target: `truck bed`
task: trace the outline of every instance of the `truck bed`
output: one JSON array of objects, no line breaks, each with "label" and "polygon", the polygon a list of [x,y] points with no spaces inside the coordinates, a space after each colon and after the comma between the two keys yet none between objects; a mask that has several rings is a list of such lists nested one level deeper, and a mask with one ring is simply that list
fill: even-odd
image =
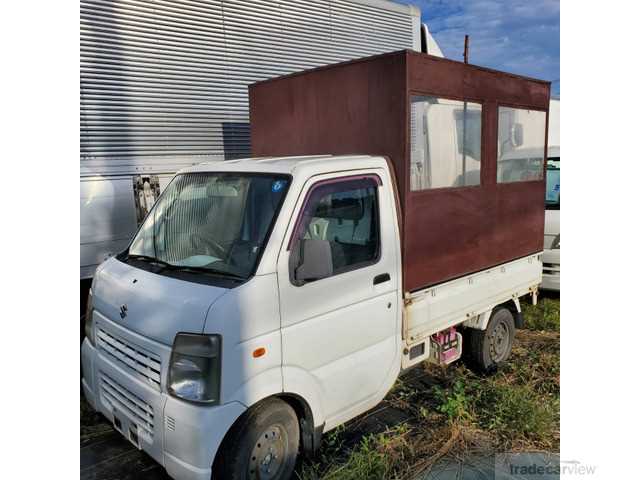
[{"label": "truck bed", "polygon": [[519,297],[537,290],[542,278],[542,264],[540,252],[484,270],[414,292],[405,294],[405,306],[403,318],[403,337],[408,348],[425,342],[424,353],[404,362],[403,366],[410,366],[429,357],[429,338],[432,334],[463,323],[474,328],[486,329],[486,320],[494,307],[510,300],[515,300],[517,306]]}]

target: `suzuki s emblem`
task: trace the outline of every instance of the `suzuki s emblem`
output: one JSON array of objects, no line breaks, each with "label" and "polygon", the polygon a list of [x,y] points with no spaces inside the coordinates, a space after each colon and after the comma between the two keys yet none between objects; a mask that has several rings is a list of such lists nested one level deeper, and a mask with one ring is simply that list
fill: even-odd
[{"label": "suzuki s emblem", "polygon": [[128,309],[126,304],[122,304],[120,308],[120,315],[121,319],[124,319],[127,315],[127,311]]}]

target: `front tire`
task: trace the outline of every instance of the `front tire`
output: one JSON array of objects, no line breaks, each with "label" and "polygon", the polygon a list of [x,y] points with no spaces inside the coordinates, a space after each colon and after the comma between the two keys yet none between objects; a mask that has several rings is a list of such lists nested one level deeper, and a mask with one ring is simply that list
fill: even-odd
[{"label": "front tire", "polygon": [[505,362],[509,358],[512,348],[515,332],[515,324],[513,316],[510,310],[504,307],[498,307],[492,314],[486,330],[469,329],[467,340],[467,345],[469,349],[467,358],[475,368],[485,373],[490,373],[495,371],[499,365]]},{"label": "front tire", "polygon": [[280,399],[272,398],[264,401],[248,410],[232,428],[224,441],[214,466],[214,479],[245,480],[290,480],[296,464],[300,440],[300,432],[297,417],[292,407]]}]

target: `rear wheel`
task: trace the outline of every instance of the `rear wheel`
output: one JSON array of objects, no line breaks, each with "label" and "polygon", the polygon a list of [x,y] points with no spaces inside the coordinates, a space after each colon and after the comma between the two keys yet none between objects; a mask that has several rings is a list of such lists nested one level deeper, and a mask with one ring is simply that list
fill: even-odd
[{"label": "rear wheel", "polygon": [[296,462],[300,439],[298,420],[294,410],[285,401],[274,398],[265,401],[248,410],[236,423],[225,440],[214,466],[214,478],[237,480],[287,480],[291,478]]},{"label": "rear wheel", "polygon": [[503,307],[498,307],[492,314],[486,330],[469,329],[467,336],[468,359],[474,367],[484,372],[491,372],[496,370],[498,366],[506,361],[510,355],[513,343],[515,332],[515,325],[513,316],[510,310]]}]

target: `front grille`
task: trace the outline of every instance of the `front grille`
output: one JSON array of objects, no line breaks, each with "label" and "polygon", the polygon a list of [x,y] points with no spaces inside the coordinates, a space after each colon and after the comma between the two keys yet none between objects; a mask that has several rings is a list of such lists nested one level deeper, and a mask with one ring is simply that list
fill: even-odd
[{"label": "front grille", "polygon": [[117,361],[157,390],[160,391],[161,361],[159,357],[101,328],[97,328],[97,345],[102,351]]},{"label": "front grille", "polygon": [[560,266],[559,264],[547,263],[543,263],[543,274],[552,275],[558,275],[560,271]]},{"label": "front grille", "polygon": [[138,432],[145,434],[150,438],[153,438],[154,424],[154,415],[153,408],[142,399],[105,374],[101,372],[100,377],[100,386],[103,397],[120,413],[127,416],[128,420],[138,427]]}]

